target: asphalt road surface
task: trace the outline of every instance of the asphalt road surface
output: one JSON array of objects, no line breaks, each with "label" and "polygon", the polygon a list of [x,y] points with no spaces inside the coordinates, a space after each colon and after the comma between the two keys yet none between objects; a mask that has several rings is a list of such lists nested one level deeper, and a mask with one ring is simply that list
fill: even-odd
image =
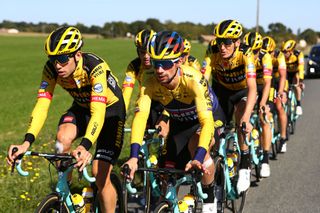
[{"label": "asphalt road surface", "polygon": [[[249,190],[244,210],[245,213],[296,213],[300,212],[307,213],[311,213],[320,212],[320,133],[320,127],[320,79],[305,79],[306,88],[302,102],[303,114],[298,120],[296,125],[295,134],[291,136],[287,146],[287,153],[283,154],[278,154],[277,160],[270,160],[271,176],[262,180],[256,184],[252,184]],[[142,212],[142,206],[138,204],[138,200],[132,200],[129,205],[129,212]]]}]

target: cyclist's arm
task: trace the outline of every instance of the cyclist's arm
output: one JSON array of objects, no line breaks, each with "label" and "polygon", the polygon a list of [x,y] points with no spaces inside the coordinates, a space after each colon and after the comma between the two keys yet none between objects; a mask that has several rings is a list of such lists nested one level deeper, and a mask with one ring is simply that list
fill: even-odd
[{"label": "cyclist's arm", "polygon": [[31,144],[33,143],[35,139],[38,135],[44,124],[47,117],[48,112],[49,108],[53,95],[54,90],[56,83],[56,77],[53,70],[54,69],[48,62],[43,69],[42,79],[39,90],[38,91],[37,102],[32,112],[30,120],[29,127],[25,136],[25,141],[27,141]]},{"label": "cyclist's arm", "polygon": [[193,88],[195,95],[195,100],[198,117],[201,128],[199,140],[198,147],[195,153],[194,160],[198,160],[199,162],[204,163],[203,162],[205,155],[209,148],[212,139],[214,134],[214,122],[212,110],[213,110],[212,101],[209,94],[208,84],[206,84],[206,81],[201,80],[200,82],[204,82],[205,83],[200,83],[194,81]]},{"label": "cyclist's arm", "polygon": [[277,59],[278,63],[278,71],[280,76],[279,87],[278,93],[282,95],[285,90],[286,80],[286,76],[287,74],[285,58],[282,52],[281,52],[278,57]]},{"label": "cyclist's arm", "polygon": [[[99,69],[101,70],[99,75],[95,76],[94,75],[90,76],[90,79],[92,87],[90,104],[90,108],[91,116],[84,136],[80,144],[86,148],[86,151],[90,149],[97,139],[100,133],[104,123],[106,110],[107,96],[107,71],[110,70],[109,66],[104,62],[97,65],[94,69]],[[95,89],[94,85],[99,85],[99,90]]]},{"label": "cyclist's arm", "polygon": [[125,78],[122,85],[122,92],[125,104],[126,110],[127,113],[129,106],[131,97],[134,87],[134,85],[136,80],[136,76],[135,72],[133,68],[134,68],[132,64],[133,63],[130,63],[127,68],[125,75]]},{"label": "cyclist's arm", "polygon": [[272,71],[272,59],[270,55],[271,54],[267,54],[269,53],[265,54],[263,58],[262,57],[263,71],[264,85],[262,95],[261,102],[260,100],[259,106],[265,106],[269,97],[270,87],[271,89]]},{"label": "cyclist's arm", "polygon": [[201,70],[201,72],[209,82],[210,79],[212,70],[210,63],[211,65],[211,60],[210,56],[206,56],[203,61],[201,67],[200,72]]},{"label": "cyclist's arm", "polygon": [[132,124],[131,141],[131,147],[130,158],[137,158],[138,156],[138,152],[142,143],[142,142],[147,121],[150,112],[151,102],[151,98],[149,90],[144,86],[142,86],[140,90],[139,98],[138,98],[136,106],[135,113]]},{"label": "cyclist's arm", "polygon": [[253,109],[256,102],[257,93],[256,74],[256,69],[254,65],[254,60],[253,55],[249,53],[249,55],[245,56],[244,61],[245,59],[245,64],[246,78],[247,86],[248,90],[246,106],[245,109],[243,117],[242,115],[242,120],[248,123]]},{"label": "cyclist's arm", "polygon": [[304,56],[302,52],[300,52],[300,54],[298,56],[298,68],[299,76],[299,80],[302,81],[304,80]]}]

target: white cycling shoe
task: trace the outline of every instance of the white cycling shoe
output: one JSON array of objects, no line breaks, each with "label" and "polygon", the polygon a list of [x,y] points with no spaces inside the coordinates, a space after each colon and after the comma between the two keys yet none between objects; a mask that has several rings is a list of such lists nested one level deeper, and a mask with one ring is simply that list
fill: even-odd
[{"label": "white cycling shoe", "polygon": [[217,213],[217,200],[215,197],[214,201],[216,202],[212,203],[204,203],[202,206],[202,213]]},{"label": "white cycling shoe", "polygon": [[251,181],[250,180],[251,174],[251,170],[249,169],[240,169],[239,172],[239,176],[237,185],[237,189],[238,193],[240,193],[246,191],[250,186]]},{"label": "white cycling shoe", "polygon": [[303,111],[301,106],[297,106],[296,109],[296,114],[300,116],[303,114]]},{"label": "white cycling shoe", "polygon": [[280,152],[281,150],[281,153],[285,153],[287,150],[287,143],[283,143],[285,144],[282,144],[281,148]]},{"label": "white cycling shoe", "polygon": [[269,164],[265,163],[264,163],[261,165],[260,176],[265,178],[270,176],[270,168]]}]

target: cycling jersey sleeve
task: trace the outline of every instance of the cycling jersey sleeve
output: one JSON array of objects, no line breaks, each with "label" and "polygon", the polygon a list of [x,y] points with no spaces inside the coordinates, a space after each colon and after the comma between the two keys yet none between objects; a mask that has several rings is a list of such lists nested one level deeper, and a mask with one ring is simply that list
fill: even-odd
[{"label": "cycling jersey sleeve", "polygon": [[303,81],[304,77],[304,56],[302,52],[300,52],[300,54],[298,56],[298,65],[299,79],[302,79]]},{"label": "cycling jersey sleeve", "polygon": [[[206,83],[208,82],[203,79],[199,82],[193,81],[193,85],[192,85],[194,93],[195,93],[195,102],[199,121],[201,128],[199,142],[198,147],[202,147],[203,148],[207,151],[209,147],[211,141],[214,134],[214,122],[212,110],[213,110],[212,102],[210,97],[210,93],[208,89],[208,84]],[[197,156],[195,156],[195,159],[197,159]]]},{"label": "cycling jersey sleeve", "polygon": [[[31,140],[34,140],[38,135],[46,120],[49,108],[53,95],[54,90],[56,83],[56,79],[54,71],[50,68],[48,63],[47,63],[44,68],[42,74],[42,79],[39,90],[38,91],[37,102],[32,112],[29,125],[27,132],[27,135],[30,134],[33,136]],[[28,140],[31,144],[34,141],[30,141],[30,137],[28,137],[27,141]]]},{"label": "cycling jersey sleeve", "polygon": [[[99,73],[99,75],[90,75],[90,79],[92,87],[91,93],[90,106],[91,117],[88,124],[86,131],[81,143],[83,146],[85,142],[86,143],[91,142],[91,144],[95,143],[100,133],[104,123],[106,110],[107,96],[107,73],[110,69],[106,63],[101,63],[94,68],[92,73]],[[91,148],[87,144],[86,149]]]},{"label": "cycling jersey sleeve", "polygon": [[272,67],[273,69],[272,63],[272,59],[270,54],[266,53],[262,59],[263,71],[263,78],[266,79],[272,79]]},{"label": "cycling jersey sleeve", "polygon": [[201,70],[201,72],[209,82],[210,79],[212,70],[211,65],[210,67],[211,60],[210,56],[206,56],[203,61],[201,67],[200,72]]},{"label": "cycling jersey sleeve", "polygon": [[136,79],[136,73],[134,69],[133,70],[133,65],[130,63],[127,68],[125,75],[125,78],[122,85],[122,91],[125,104],[126,108],[126,111],[128,111],[129,106],[131,97],[134,87],[134,86]]}]

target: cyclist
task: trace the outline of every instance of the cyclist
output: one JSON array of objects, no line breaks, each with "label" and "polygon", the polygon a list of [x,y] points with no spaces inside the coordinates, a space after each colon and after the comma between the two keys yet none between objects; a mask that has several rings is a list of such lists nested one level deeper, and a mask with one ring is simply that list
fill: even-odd
[{"label": "cyclist", "polygon": [[[286,69],[286,64],[284,54],[278,50],[276,50],[276,44],[273,38],[269,36],[263,37],[263,42],[262,49],[266,51],[270,54],[272,58],[273,68],[273,76],[272,80],[273,86],[277,94],[274,100],[275,105],[279,116],[280,126],[280,152],[286,152],[287,130],[287,116],[285,110],[283,106],[287,102]],[[273,121],[276,122],[278,121]]]},{"label": "cyclist", "polygon": [[[138,57],[132,60],[127,67],[126,73],[125,74],[125,78],[122,85],[122,91],[126,107],[126,111],[128,112],[131,97],[134,87],[136,80],[138,81],[140,88],[142,85],[143,79],[154,73],[150,60],[150,56],[147,52],[147,45],[150,39],[156,32],[152,30],[144,29],[136,33],[135,40],[135,44]],[[163,110],[160,104],[156,102],[152,102],[152,109],[148,119],[147,128],[155,128],[155,125],[158,125],[160,120],[161,120],[166,116],[165,113],[161,114]],[[160,126],[165,127],[165,124]]]},{"label": "cyclist", "polygon": [[293,84],[297,85],[295,88],[295,92],[297,100],[296,114],[298,115],[302,115],[303,111],[301,105],[301,98],[302,88],[304,88],[304,82],[303,84],[304,76],[304,56],[302,52],[296,49],[296,41],[291,39],[284,42],[283,43],[281,47],[281,50],[285,56],[285,59],[287,67],[287,76],[289,83],[289,84]]},{"label": "cyclist", "polygon": [[[77,162],[75,166],[80,167],[80,172],[91,159],[89,150],[93,144],[97,141],[92,170],[93,174],[96,178],[96,183],[102,212],[114,212],[116,204],[115,195],[115,190],[110,181],[110,174],[114,164],[119,156],[123,142],[123,130],[125,119],[125,108],[121,90],[107,63],[95,54],[82,52],[83,40],[80,31],[74,27],[66,26],[54,30],[48,37],[45,43],[45,52],[49,56],[42,73],[42,79],[38,93],[38,99],[31,116],[31,120],[24,141],[21,145],[10,145],[7,158],[8,163],[12,164],[19,154],[25,153],[34,141],[41,129],[45,121],[53,95],[56,84],[58,84],[68,92],[74,100],[70,108],[61,116],[58,128],[56,148],[59,153],[70,153],[76,158]],[[71,143],[77,138],[83,136],[79,145],[71,152]],[[17,147],[19,151],[12,155],[13,147]]]},{"label": "cyclist", "polygon": [[198,61],[194,56],[190,55],[191,47],[191,43],[186,39],[183,40],[184,45],[184,49],[182,55],[183,65],[186,65],[194,67],[196,70],[200,70],[200,66],[201,67]]},{"label": "cyclist", "polygon": [[206,80],[202,74],[196,71],[193,67],[182,65],[183,40],[178,33],[170,31],[157,32],[148,45],[148,49],[155,72],[155,74],[146,80],[144,85],[141,89],[132,126],[131,145],[130,159],[126,162],[131,169],[130,179],[132,179],[137,168],[138,156],[138,151],[142,142],[143,135],[152,100],[159,101],[170,116],[169,134],[163,149],[160,161],[160,166],[170,168],[184,169],[187,170],[194,168],[202,169],[204,173],[202,181],[204,192],[208,193],[208,199],[204,200],[205,203],[203,207],[204,211],[212,211],[209,209],[215,208],[214,203],[214,194],[213,190],[214,184],[214,163],[208,151],[212,146],[214,142],[213,138],[214,132],[214,119],[224,121],[223,114],[215,95],[210,89]]},{"label": "cyclist", "polygon": [[[242,34],[242,26],[237,20],[223,20],[214,28],[214,34],[216,37],[216,44],[218,48],[213,48],[213,52],[206,57],[202,65],[202,71],[208,80],[210,78],[211,72],[215,81],[212,82],[212,86],[216,89],[220,104],[226,115],[227,124],[231,123],[234,109],[235,113],[236,124],[239,126],[245,121],[246,125],[245,133],[250,133],[252,129],[250,122],[251,113],[255,104],[257,91],[256,86],[256,72],[254,64],[254,59],[250,50],[246,53],[239,49],[240,43],[240,37]],[[238,127],[240,150],[241,148],[241,157],[239,175],[239,179],[237,185],[238,193],[248,189],[250,185],[250,173],[251,169],[250,154],[248,147],[245,143],[239,128]]]},{"label": "cyclist", "polygon": [[269,95],[271,86],[272,74],[272,59],[269,53],[262,49],[263,40],[261,35],[257,32],[248,32],[244,37],[244,44],[250,48],[254,54],[255,64],[257,76],[256,76],[258,95],[257,105],[259,110],[260,124],[262,128],[262,138],[263,158],[260,173],[261,177],[270,177],[269,154],[269,149],[270,151],[272,137],[270,125],[266,120],[265,122],[264,113],[267,119],[271,119],[272,115],[271,111],[273,98],[269,101]]}]

